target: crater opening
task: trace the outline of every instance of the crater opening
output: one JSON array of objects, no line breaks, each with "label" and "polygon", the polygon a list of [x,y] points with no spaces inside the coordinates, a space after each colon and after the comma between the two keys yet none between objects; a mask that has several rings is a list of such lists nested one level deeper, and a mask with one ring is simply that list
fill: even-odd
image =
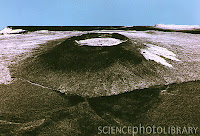
[{"label": "crater opening", "polygon": [[40,58],[40,63],[44,65],[43,67],[52,69],[53,70],[75,71],[77,72],[96,71],[104,69],[109,67],[114,63],[119,62],[120,64],[129,63],[127,62],[134,64],[140,64],[142,60],[142,56],[139,51],[135,50],[136,51],[129,50],[131,43],[128,38],[122,35],[113,33],[114,34],[91,33],[90,34],[86,34],[81,36],[76,36],[68,39],[48,52],[41,55]]},{"label": "crater opening", "polygon": [[89,39],[77,41],[76,42],[81,46],[85,45],[90,46],[113,46],[121,44],[123,42],[125,42],[118,39],[112,38],[91,38],[93,39]]}]

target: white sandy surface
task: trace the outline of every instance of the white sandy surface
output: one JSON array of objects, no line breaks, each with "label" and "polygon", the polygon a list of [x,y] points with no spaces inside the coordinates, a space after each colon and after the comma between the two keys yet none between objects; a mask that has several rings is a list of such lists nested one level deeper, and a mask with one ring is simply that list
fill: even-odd
[{"label": "white sandy surface", "polygon": [[170,24],[172,25],[159,24],[157,24],[153,27],[157,28],[171,30],[191,30],[200,29],[200,25],[176,25]]},{"label": "white sandy surface", "polygon": [[0,31],[0,34],[11,34],[16,33],[14,34],[26,32],[26,30],[18,29],[14,29],[14,30],[11,28],[6,27],[5,29],[4,27],[4,29]]},{"label": "white sandy surface", "polygon": [[92,38],[90,39],[89,39],[77,41],[76,42],[81,45],[96,46],[112,46],[117,45],[123,42],[124,41],[118,40],[120,39],[110,38]]},{"label": "white sandy surface", "polygon": [[153,60],[164,65],[170,67],[174,67],[169,63],[164,59],[164,58],[176,61],[180,61],[180,60],[176,58],[176,54],[175,54],[171,51],[170,51],[165,48],[150,44],[146,44],[145,43],[146,47],[145,49],[141,49],[141,55],[142,53],[144,57],[148,60]]}]

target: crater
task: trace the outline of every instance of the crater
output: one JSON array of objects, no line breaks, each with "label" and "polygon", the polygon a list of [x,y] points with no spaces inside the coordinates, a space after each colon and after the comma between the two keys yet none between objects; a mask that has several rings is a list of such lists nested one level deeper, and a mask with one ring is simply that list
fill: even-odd
[{"label": "crater", "polygon": [[112,38],[91,38],[93,39],[89,39],[77,41],[76,42],[81,46],[85,45],[90,46],[112,46],[122,44],[120,43],[125,42],[118,39]]},{"label": "crater", "polygon": [[[18,69],[17,75],[13,75],[15,76],[27,80],[46,87],[52,88],[61,92],[67,94],[77,95],[85,97],[91,97],[106,96],[115,95],[126,92],[134,90],[134,89],[143,88],[158,82],[164,82],[157,74],[154,69],[156,67],[160,67],[160,65],[156,66],[156,62],[147,61],[144,57],[140,52],[140,48],[135,44],[130,39],[123,35],[116,33],[109,34],[107,33],[89,33],[79,36],[75,36],[67,39],[63,42],[55,47],[43,52],[42,54],[37,55],[37,57],[32,57],[25,60]],[[155,76],[159,78],[159,80],[154,80]],[[142,79],[149,79],[147,81]]]},{"label": "crater", "polygon": [[50,51],[41,55],[39,58],[40,63],[47,69],[56,70],[68,71],[72,72],[74,71],[79,73],[88,71],[92,72],[96,72],[100,70],[105,69],[117,62],[124,63],[129,62],[134,64],[138,64],[142,61],[140,52],[136,52],[130,51],[126,48],[128,48],[131,46],[131,42],[125,36],[118,34],[108,34],[90,33],[92,34],[87,34],[80,36],[76,36],[68,39]]}]

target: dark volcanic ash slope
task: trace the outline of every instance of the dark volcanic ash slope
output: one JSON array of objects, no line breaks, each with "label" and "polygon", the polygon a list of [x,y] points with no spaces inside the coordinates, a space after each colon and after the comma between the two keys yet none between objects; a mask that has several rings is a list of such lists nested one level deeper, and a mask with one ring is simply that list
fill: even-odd
[{"label": "dark volcanic ash slope", "polygon": [[[36,57],[29,58],[22,62],[13,75],[17,77],[25,79],[35,83],[55,89],[65,93],[75,94],[88,97],[105,96],[111,95],[148,87],[154,85],[167,84],[171,78],[173,73],[170,72],[170,68],[162,65],[153,61],[147,61],[140,52],[140,49],[145,45],[141,44],[136,44],[125,36],[115,33],[111,34],[101,33],[92,33],[88,34],[85,34],[81,36],[76,36],[65,40],[64,42],[50,50],[43,53]],[[87,39],[91,39],[92,38],[111,38],[120,39],[123,43],[113,46],[80,46],[76,41]]]}]

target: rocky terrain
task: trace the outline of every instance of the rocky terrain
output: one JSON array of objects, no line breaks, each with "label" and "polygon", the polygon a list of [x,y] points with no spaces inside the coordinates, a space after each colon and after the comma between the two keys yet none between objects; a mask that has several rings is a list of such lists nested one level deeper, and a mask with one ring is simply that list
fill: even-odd
[{"label": "rocky terrain", "polygon": [[[161,126],[200,127],[200,108],[199,104],[200,100],[200,74],[199,70],[200,58],[200,34],[192,34],[197,30],[193,28],[188,30],[172,29],[167,26],[167,32],[151,29],[157,27],[165,29],[162,25],[153,27],[144,31],[133,30],[129,28],[122,27],[108,30],[94,29],[95,30],[57,31],[50,31],[46,30],[34,31],[26,30],[27,32],[23,34],[8,34],[0,35],[0,39],[1,43],[0,48],[1,53],[0,62],[1,74],[0,85],[0,134],[5,135],[67,135],[71,136],[78,135],[107,135],[105,134],[99,134],[98,126],[137,126],[141,124],[144,126],[152,125]],[[183,133],[186,135],[196,135],[189,133]],[[193,33],[187,33],[191,30]]]}]

